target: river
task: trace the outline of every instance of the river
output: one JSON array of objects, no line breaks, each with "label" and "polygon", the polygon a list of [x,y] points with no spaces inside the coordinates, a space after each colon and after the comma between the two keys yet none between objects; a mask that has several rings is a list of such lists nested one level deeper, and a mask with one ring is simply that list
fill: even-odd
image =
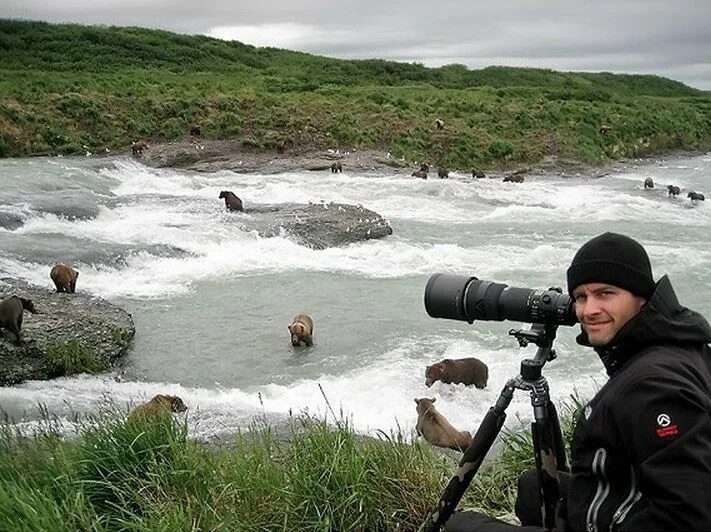
[{"label": "river", "polygon": [[[0,389],[0,408],[19,424],[31,428],[46,410],[64,431],[72,432],[76,416],[94,412],[108,402],[125,409],[158,393],[178,394],[189,407],[188,422],[194,438],[207,440],[247,428],[256,415],[276,424],[299,412],[329,416],[326,401],[360,433],[401,430],[409,435],[416,421],[414,397],[436,397],[438,409],[457,427],[474,431],[508,379],[517,373],[520,359],[533,356],[535,347],[521,349],[507,331],[517,323],[481,321],[471,324],[428,317],[422,298],[428,277],[435,272],[466,274],[522,287],[565,286],[565,270],[578,247],[589,238],[607,230],[629,234],[642,242],[651,255],[655,278],[668,273],[683,303],[711,318],[711,204],[687,200],[687,190],[711,193],[711,154],[633,163],[602,178],[530,174],[522,185],[452,173],[450,180],[422,179],[384,174],[293,172],[278,174],[203,173],[146,167],[128,157],[0,159],[0,276],[17,277],[50,289],[49,269],[56,262],[71,262],[80,272],[76,290],[108,299],[131,313],[136,323],[135,343],[124,364],[111,373],[31,382]],[[250,213],[227,213],[217,194],[224,189],[236,191],[248,207],[287,202],[336,202],[360,204],[385,216],[393,226],[393,236],[344,247],[314,250],[297,244],[286,235],[268,238],[240,230],[236,221]],[[575,393],[588,398],[607,378],[594,352],[574,344],[577,327],[560,327],[555,345],[559,357],[544,368],[557,404]],[[483,390],[438,383],[428,390],[424,385],[425,366],[442,359],[476,356],[489,365],[489,385]],[[301,311],[314,316],[314,347],[293,349],[286,326]],[[511,428],[531,420],[529,397],[519,391],[508,411]],[[665,184],[681,186],[682,194],[674,199],[667,196]],[[643,189],[644,177],[652,177],[657,185],[652,191]]]}]

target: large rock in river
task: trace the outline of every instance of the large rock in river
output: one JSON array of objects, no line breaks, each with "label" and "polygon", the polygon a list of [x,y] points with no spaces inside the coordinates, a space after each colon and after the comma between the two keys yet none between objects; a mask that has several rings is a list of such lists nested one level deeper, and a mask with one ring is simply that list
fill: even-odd
[{"label": "large rock in river", "polygon": [[268,237],[286,233],[292,236],[302,244],[317,249],[346,245],[369,239],[381,238],[392,234],[392,228],[382,216],[375,212],[362,207],[348,204],[326,203],[302,205],[290,204],[246,208],[245,213],[234,213],[236,223],[244,230],[254,230],[263,237]]},{"label": "large rock in river", "polygon": [[25,311],[22,328],[24,344],[17,347],[9,337],[0,337],[0,385],[9,385],[32,379],[47,379],[63,375],[82,372],[99,372],[108,369],[116,360],[127,352],[136,330],[130,314],[105,300],[80,293],[70,294],[58,293],[14,279],[0,279],[0,300],[14,294],[31,299],[38,313],[34,314]]}]

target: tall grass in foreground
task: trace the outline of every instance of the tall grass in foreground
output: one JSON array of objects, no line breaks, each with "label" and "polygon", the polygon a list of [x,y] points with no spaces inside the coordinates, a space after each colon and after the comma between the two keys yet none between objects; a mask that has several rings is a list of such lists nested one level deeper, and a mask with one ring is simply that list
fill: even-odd
[{"label": "tall grass in foreground", "polygon": [[[288,438],[280,437],[269,425],[256,421],[246,433],[236,435],[234,442],[220,447],[189,441],[187,426],[167,417],[151,422],[125,420],[123,415],[109,411],[81,425],[78,438],[67,441],[49,424],[32,437],[22,436],[9,425],[0,426],[0,530],[46,531],[107,530],[153,531],[194,530],[263,531],[342,531],[415,530],[438,499],[456,464],[455,456],[437,454],[425,443],[407,441],[401,433],[375,438],[357,436],[344,420],[332,425],[305,415],[291,419]],[[501,455],[482,470],[460,505],[498,515],[512,511],[518,473],[533,465],[530,434],[506,434]],[[572,407],[563,413],[564,425],[570,427]]]}]

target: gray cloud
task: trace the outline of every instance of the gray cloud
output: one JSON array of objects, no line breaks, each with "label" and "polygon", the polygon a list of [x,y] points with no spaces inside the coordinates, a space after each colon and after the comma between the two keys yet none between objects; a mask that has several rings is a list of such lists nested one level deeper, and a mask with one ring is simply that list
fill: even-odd
[{"label": "gray cloud", "polygon": [[240,40],[254,45],[268,45],[341,58],[377,58],[420,62],[432,66],[457,62],[477,69],[493,64],[536,67],[576,71],[603,71],[655,74],[672,78],[702,89],[711,90],[711,2],[703,0],[598,0],[594,2],[574,0],[510,0],[448,1],[416,0],[386,3],[370,0],[327,2],[311,0],[208,0],[201,2],[186,2],[182,0],[94,0],[91,5],[75,0],[52,3],[42,0],[0,0],[0,16],[38,20],[158,28],[189,34],[203,34]]}]

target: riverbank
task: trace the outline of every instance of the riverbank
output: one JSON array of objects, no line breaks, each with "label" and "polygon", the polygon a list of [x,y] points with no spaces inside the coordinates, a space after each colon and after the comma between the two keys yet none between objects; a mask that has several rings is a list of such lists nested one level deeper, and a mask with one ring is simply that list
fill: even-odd
[{"label": "riverbank", "polygon": [[[201,172],[215,172],[227,170],[239,173],[251,173],[274,174],[302,171],[330,173],[332,163],[340,163],[344,172],[353,173],[395,174],[408,176],[423,163],[430,165],[429,178],[437,178],[437,168],[432,161],[409,161],[382,150],[356,149],[339,150],[289,149],[282,152],[246,150],[238,141],[220,141],[190,138],[177,141],[152,143],[142,154],[134,157],[139,161],[149,166],[160,168],[176,168]],[[582,177],[597,178],[635,166],[654,164],[666,158],[697,155],[701,152],[684,151],[671,152],[665,156],[634,159],[622,159],[597,166],[574,160],[550,155],[535,163],[511,165],[507,168],[482,172],[486,178],[501,179],[509,175],[542,174],[569,177]],[[472,168],[449,168],[450,173],[463,177],[472,177]]]},{"label": "riverbank", "polygon": [[[277,435],[268,425],[256,422],[225,447],[205,446],[189,440],[186,425],[165,416],[145,421],[126,421],[124,414],[106,411],[96,418],[84,422],[77,439],[65,440],[53,431],[51,421],[33,438],[19,437],[11,427],[0,425],[0,485],[6,495],[0,502],[0,530],[83,530],[129,528],[138,530],[185,529],[270,530],[415,531],[433,509],[456,466],[457,459],[435,453],[426,442],[409,442],[400,434],[383,435],[379,438],[361,438],[342,420],[332,424],[305,415],[292,418],[288,440]],[[511,518],[518,474],[534,465],[530,434],[505,435],[501,457],[483,467],[458,506]]]}]

